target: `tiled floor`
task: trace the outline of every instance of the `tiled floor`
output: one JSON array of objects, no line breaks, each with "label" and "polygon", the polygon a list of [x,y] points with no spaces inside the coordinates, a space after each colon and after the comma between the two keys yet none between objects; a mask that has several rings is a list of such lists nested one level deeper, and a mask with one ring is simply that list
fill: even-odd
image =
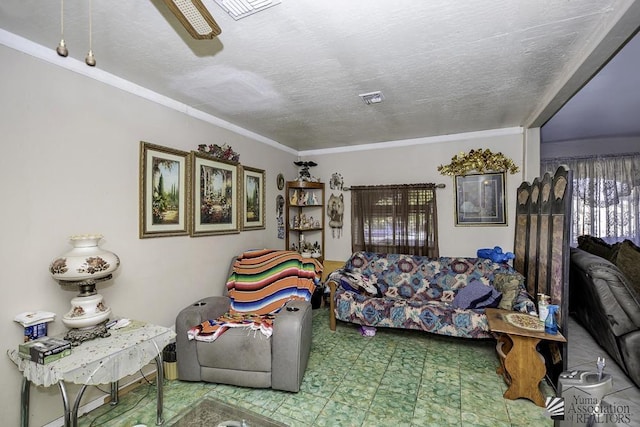
[{"label": "tiled floor", "polygon": [[[326,309],[314,310],[313,347],[301,391],[297,393],[242,388],[222,385],[165,381],[165,425],[171,425],[178,415],[206,395],[241,406],[293,426],[552,426],[552,422],[544,413],[543,409],[524,399],[514,401],[502,399],[506,386],[494,370],[498,364],[493,343],[489,341],[455,339],[412,331],[379,329],[375,337],[367,338],[361,336],[354,325],[339,323],[336,333],[328,329],[328,313]],[[130,426],[141,423],[151,426],[155,424],[155,387],[146,385],[125,396],[115,408],[106,405],[81,418],[79,426]],[[588,338],[575,323],[570,331],[570,367],[591,370],[598,354],[591,345],[578,344]],[[615,388],[621,390],[617,398],[636,403],[631,410],[636,419],[640,419],[638,407],[640,391],[622,380],[614,379]],[[554,392],[545,384],[543,390],[547,396]],[[614,366],[611,362],[604,371],[614,373]],[[573,332],[580,333],[580,339],[572,340]]]}]

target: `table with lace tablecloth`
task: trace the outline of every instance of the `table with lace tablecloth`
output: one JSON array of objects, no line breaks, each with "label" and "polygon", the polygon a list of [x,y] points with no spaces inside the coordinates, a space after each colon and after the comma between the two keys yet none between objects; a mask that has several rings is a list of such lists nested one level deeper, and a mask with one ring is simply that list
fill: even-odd
[{"label": "table with lace tablecloth", "polygon": [[[169,328],[153,325],[138,321],[132,321],[128,326],[110,331],[110,336],[86,341],[72,349],[71,354],[48,364],[39,364],[20,357],[17,349],[10,350],[6,353],[24,375],[21,394],[21,426],[28,426],[29,394],[31,383],[47,387],[58,384],[63,398],[65,426],[77,426],[77,415],[81,398],[88,385],[111,384],[112,403],[117,402],[117,381],[138,371],[154,359],[157,367],[157,425],[163,424],[162,412],[163,408],[162,383],[163,376],[162,349],[175,338],[175,333]],[[73,383],[82,385],[71,408],[69,402],[65,382]]]}]

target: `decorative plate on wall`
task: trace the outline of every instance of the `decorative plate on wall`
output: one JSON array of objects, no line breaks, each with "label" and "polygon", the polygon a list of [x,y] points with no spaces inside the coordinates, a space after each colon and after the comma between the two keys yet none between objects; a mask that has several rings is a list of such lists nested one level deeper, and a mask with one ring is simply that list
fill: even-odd
[{"label": "decorative plate on wall", "polygon": [[285,184],[284,177],[282,173],[279,173],[277,176],[277,186],[278,190],[282,190],[283,189]]}]

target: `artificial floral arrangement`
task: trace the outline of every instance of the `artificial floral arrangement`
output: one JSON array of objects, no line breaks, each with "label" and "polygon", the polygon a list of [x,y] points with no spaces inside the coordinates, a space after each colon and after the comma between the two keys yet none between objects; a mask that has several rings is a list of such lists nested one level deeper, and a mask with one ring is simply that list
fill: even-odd
[{"label": "artificial floral arrangement", "polygon": [[211,155],[219,159],[226,160],[234,162],[239,162],[239,154],[234,151],[228,144],[223,144],[222,146],[215,144],[208,145],[204,144],[198,144],[198,151]]},{"label": "artificial floral arrangement", "polygon": [[462,152],[453,157],[451,163],[447,165],[441,165],[437,168],[440,173],[444,175],[464,175],[471,171],[476,171],[479,173],[484,173],[488,171],[492,171],[496,172],[503,171],[507,171],[512,174],[516,174],[519,170],[518,166],[510,159],[505,156],[500,152],[494,154],[488,149],[480,149],[476,150],[470,150],[468,154]]}]

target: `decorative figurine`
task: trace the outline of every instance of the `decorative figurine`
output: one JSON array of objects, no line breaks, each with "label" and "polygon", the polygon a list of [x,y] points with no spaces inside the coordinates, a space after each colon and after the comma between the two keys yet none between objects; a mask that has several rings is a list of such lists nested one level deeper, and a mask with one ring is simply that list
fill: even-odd
[{"label": "decorative figurine", "polygon": [[300,191],[300,196],[298,200],[299,205],[307,205],[308,199],[309,197],[309,193],[303,190]]},{"label": "decorative figurine", "polygon": [[317,181],[317,178],[312,178],[309,171],[309,167],[317,166],[317,163],[310,161],[297,161],[293,163],[300,168],[298,180],[301,181]]},{"label": "decorative figurine", "polygon": [[343,178],[341,174],[337,172],[336,172],[332,174],[330,182],[330,188],[333,189],[341,191],[343,190]]}]

